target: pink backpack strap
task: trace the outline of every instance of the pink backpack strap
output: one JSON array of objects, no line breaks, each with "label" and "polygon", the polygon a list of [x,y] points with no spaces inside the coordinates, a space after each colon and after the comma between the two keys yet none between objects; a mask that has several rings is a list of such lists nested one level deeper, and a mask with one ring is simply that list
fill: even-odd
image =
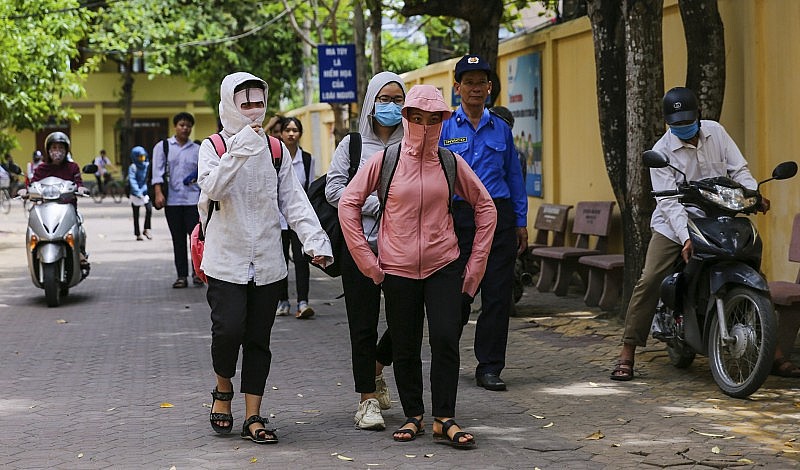
[{"label": "pink backpack strap", "polygon": [[268,135],[268,140],[270,151],[273,161],[274,167],[278,173],[281,166],[282,160],[282,149],[280,140],[275,137]]},{"label": "pink backpack strap", "polygon": [[222,137],[219,133],[215,133],[208,137],[212,143],[218,156],[221,157],[227,150],[226,143]]}]

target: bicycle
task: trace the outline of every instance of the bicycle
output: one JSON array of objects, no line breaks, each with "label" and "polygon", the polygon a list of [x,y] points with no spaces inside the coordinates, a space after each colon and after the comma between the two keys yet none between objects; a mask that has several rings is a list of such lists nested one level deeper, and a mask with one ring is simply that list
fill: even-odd
[{"label": "bicycle", "polygon": [[102,192],[97,184],[91,185],[90,194],[95,203],[101,203],[106,196],[110,196],[115,203],[121,203],[124,195],[124,188],[122,184],[118,179],[108,178],[103,185],[103,190]]}]

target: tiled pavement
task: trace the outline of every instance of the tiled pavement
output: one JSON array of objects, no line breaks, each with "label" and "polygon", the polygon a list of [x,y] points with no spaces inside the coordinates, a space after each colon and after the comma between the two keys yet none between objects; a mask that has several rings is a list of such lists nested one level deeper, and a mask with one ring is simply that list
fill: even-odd
[{"label": "tiled pavement", "polygon": [[[610,382],[608,374],[619,344],[619,322],[597,318],[599,311],[585,308],[578,294],[560,298],[528,288],[512,321],[507,367],[503,375],[510,388],[507,392],[489,392],[475,386],[472,377],[475,361],[471,348],[475,322],[466,328],[462,344],[462,368],[457,420],[476,435],[478,450],[461,451],[432,443],[429,416],[426,422],[427,434],[410,443],[394,443],[389,432],[358,431],[351,424],[357,401],[351,378],[346,317],[339,282],[312,268],[311,302],[319,314],[309,321],[279,316],[273,334],[273,364],[263,410],[278,428],[280,444],[261,447],[234,435],[217,437],[207,424],[213,375],[210,363],[210,319],[203,288],[170,289],[174,276],[168,232],[162,212],[154,212],[154,240],[137,242],[132,235],[130,206],[106,201],[100,205],[81,201],[89,238],[93,273],[57,308],[46,308],[43,292],[31,284],[25,263],[24,246],[25,213],[17,202],[9,215],[0,214],[0,466],[4,468],[144,468],[148,469],[289,468],[501,468],[550,469],[643,468],[800,468],[800,380],[772,378],[748,400],[728,399],[715,386],[703,357],[687,370],[672,369],[660,344],[651,344],[637,359],[637,379],[627,383]],[[390,431],[402,424],[403,418],[399,403],[384,414]],[[235,431],[242,425],[243,402],[239,394],[234,400]],[[396,391],[389,367],[390,390]]]}]

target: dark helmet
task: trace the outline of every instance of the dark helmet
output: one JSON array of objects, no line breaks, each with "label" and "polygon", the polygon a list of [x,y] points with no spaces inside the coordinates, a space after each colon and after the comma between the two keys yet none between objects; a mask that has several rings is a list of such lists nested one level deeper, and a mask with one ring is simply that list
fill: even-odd
[{"label": "dark helmet", "polygon": [[45,148],[46,152],[48,152],[52,144],[58,142],[63,143],[66,147],[66,152],[69,153],[70,149],[70,141],[68,137],[65,133],[56,131],[50,134],[46,137],[45,144]]},{"label": "dark helmet", "polygon": [[664,119],[668,125],[673,125],[678,122],[685,121],[693,121],[698,119],[699,115],[697,98],[695,94],[691,89],[683,87],[675,87],[670,90],[664,95],[663,102],[663,111]]}]

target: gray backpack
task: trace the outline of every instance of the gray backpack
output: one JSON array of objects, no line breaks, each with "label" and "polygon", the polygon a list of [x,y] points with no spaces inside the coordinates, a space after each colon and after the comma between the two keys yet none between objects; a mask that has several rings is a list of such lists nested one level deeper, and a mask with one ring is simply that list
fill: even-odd
[{"label": "gray backpack", "polygon": [[[383,153],[378,194],[380,205],[380,214],[384,213],[383,212],[390,185],[397,167],[401,148],[401,144],[397,143],[386,148]],[[454,189],[456,174],[456,159],[454,153],[448,149],[439,146],[438,151],[439,160],[447,181],[449,194],[448,203],[448,210],[452,215],[452,204],[454,193]]]}]

